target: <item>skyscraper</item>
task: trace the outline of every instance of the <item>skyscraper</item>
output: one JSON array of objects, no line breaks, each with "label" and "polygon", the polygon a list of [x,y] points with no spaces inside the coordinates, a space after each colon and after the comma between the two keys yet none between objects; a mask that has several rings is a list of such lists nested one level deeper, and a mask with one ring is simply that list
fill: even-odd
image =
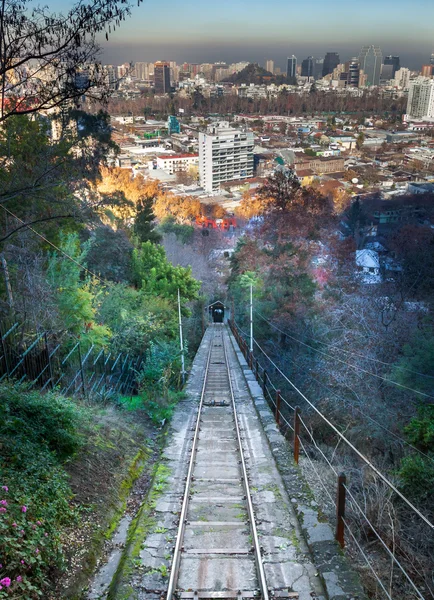
[{"label": "skyscraper", "polygon": [[355,57],[350,60],[348,64],[347,79],[347,85],[353,87],[359,87],[360,75],[360,67],[358,59]]},{"label": "skyscraper", "polygon": [[297,59],[293,54],[291,57],[288,57],[287,62],[287,77],[288,79],[296,77]]},{"label": "skyscraper", "polygon": [[338,53],[334,52],[328,52],[325,56],[323,65],[322,76],[324,77],[329,74],[331,74],[336,67],[337,67],[340,62],[340,58]]},{"label": "skyscraper", "polygon": [[314,58],[313,56],[309,56],[308,58],[302,61],[301,66],[301,76],[310,78],[314,76]]},{"label": "skyscraper", "polygon": [[430,59],[430,64],[434,65],[434,53],[432,53]]},{"label": "skyscraper", "polygon": [[379,85],[382,61],[382,52],[379,46],[371,45],[362,47],[359,57],[360,70],[361,68],[367,76],[367,86]]},{"label": "skyscraper", "polygon": [[156,94],[162,94],[169,93],[171,88],[170,83],[170,63],[166,62],[159,61],[154,64],[154,86]]},{"label": "skyscraper", "polygon": [[[393,67],[392,72],[392,78],[394,77],[396,72],[400,69],[400,60],[399,56],[394,56],[390,55],[385,57],[384,61],[384,65],[390,65]],[[387,72],[389,71],[388,69]]]},{"label": "skyscraper", "polygon": [[272,60],[267,60],[266,62],[265,69],[269,72],[273,74],[274,74],[274,61]]},{"label": "skyscraper", "polygon": [[424,118],[422,117],[434,118],[434,80],[423,77],[418,77],[410,83],[407,107],[407,113],[410,117],[417,118]]},{"label": "skyscraper", "polygon": [[314,70],[313,75],[315,80],[321,79],[323,70],[324,60],[323,58],[318,58],[314,60]]}]

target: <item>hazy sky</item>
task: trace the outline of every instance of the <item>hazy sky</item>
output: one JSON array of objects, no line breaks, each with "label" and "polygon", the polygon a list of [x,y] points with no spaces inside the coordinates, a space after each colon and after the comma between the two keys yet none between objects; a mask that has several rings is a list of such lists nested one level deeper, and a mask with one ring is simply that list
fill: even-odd
[{"label": "hazy sky", "polygon": [[101,42],[104,47],[103,61],[108,62],[170,60],[193,62],[203,62],[248,60],[263,64],[266,59],[274,59],[276,66],[284,67],[287,56],[293,53],[301,60],[308,55],[323,56],[328,51],[338,51],[344,61],[359,53],[360,47],[365,44],[380,44],[384,54],[399,54],[403,65],[412,68],[420,68],[434,51],[434,0],[318,0],[303,1],[285,0],[182,0],[169,0],[159,1],[145,0],[140,6],[134,8],[132,18],[123,23],[108,42]]}]

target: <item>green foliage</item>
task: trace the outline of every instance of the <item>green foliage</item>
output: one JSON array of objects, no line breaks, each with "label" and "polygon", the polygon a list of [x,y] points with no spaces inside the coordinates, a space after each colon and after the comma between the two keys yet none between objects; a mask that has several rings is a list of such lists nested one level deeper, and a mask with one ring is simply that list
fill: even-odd
[{"label": "green foliage", "polygon": [[81,447],[83,441],[79,431],[85,429],[87,422],[83,413],[69,400],[54,393],[43,395],[36,391],[29,391],[25,386],[2,383],[0,387],[0,446],[2,450],[0,462],[1,506],[4,510],[0,511],[0,554],[1,558],[0,579],[10,578],[11,584],[0,591],[0,598],[32,598],[43,595],[48,585],[48,579],[53,570],[62,568],[62,550],[59,540],[60,528],[76,516],[70,505],[71,493],[66,473],[60,462],[70,457]]},{"label": "green foliage", "polygon": [[155,216],[153,212],[153,207],[154,199],[145,197],[140,200],[137,206],[137,214],[134,223],[133,230],[135,235],[140,243],[147,242],[157,243],[161,241],[161,236],[155,229]]},{"label": "green foliage", "polygon": [[187,244],[191,242],[194,232],[194,227],[190,225],[177,223],[173,216],[169,216],[163,220],[159,227],[159,231],[163,233],[174,233],[179,240],[184,244]]},{"label": "green foliage", "polygon": [[305,149],[304,153],[309,156],[313,156],[311,157],[317,156],[317,153],[313,150],[310,148],[306,148],[308,149]]},{"label": "green foliage", "polygon": [[140,248],[133,251],[133,276],[135,284],[149,294],[158,295],[164,298],[175,300],[179,289],[182,300],[193,300],[197,298],[200,287],[200,283],[193,278],[191,274],[191,269],[173,265],[168,261],[163,247],[155,245],[150,242],[144,242]]},{"label": "green foliage", "polygon": [[[75,336],[79,336],[84,347],[93,344],[100,346],[106,345],[110,337],[110,331],[106,326],[96,323],[95,318],[96,314],[97,296],[94,291],[94,287],[90,281],[82,282],[80,278],[82,270],[79,265],[54,252],[49,258],[48,277],[53,290],[63,326],[67,331]],[[78,234],[61,235],[60,248],[81,265],[84,261],[88,247],[81,251]]]},{"label": "green foliage", "polygon": [[431,394],[434,392],[434,379],[430,377],[424,377],[423,375],[431,376],[434,372],[434,336],[429,322],[422,330],[418,330],[411,342],[403,346],[402,351],[403,355],[392,370],[391,378],[406,386]]},{"label": "green foliage", "polygon": [[425,500],[431,497],[434,484],[434,463],[430,459],[420,455],[411,455],[406,457],[402,460],[399,475],[403,492],[412,498],[416,498],[420,500]]},{"label": "green foliage", "polygon": [[409,424],[405,429],[405,432],[410,442],[425,451],[430,451],[434,452],[434,405],[426,405],[428,406],[423,406],[418,409],[418,415],[412,418]]},{"label": "green foliage", "polygon": [[98,316],[110,329],[112,333],[110,348],[115,352],[126,352],[137,356],[143,354],[146,349],[152,341],[159,340],[168,341],[177,336],[177,314],[173,304],[167,299],[147,294],[143,289],[137,290],[125,285],[119,284],[108,287],[101,296],[98,311]]}]

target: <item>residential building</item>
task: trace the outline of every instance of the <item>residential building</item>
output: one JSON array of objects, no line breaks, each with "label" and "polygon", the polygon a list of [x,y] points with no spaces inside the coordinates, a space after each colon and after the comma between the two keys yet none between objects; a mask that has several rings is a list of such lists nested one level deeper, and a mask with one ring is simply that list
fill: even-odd
[{"label": "residential building", "polygon": [[273,74],[274,74],[274,61],[272,60],[267,60],[265,65],[265,69],[269,72]]},{"label": "residential building", "polygon": [[160,169],[170,174],[173,174],[177,172],[183,172],[188,171],[190,167],[197,166],[199,162],[199,158],[198,154],[193,154],[185,153],[187,154],[165,155],[157,156],[156,163],[157,161],[157,169]]},{"label": "residential building", "polygon": [[154,64],[154,86],[156,94],[164,94],[169,93],[171,88],[170,77],[170,64],[167,62],[159,61]]},{"label": "residential building", "polygon": [[360,70],[361,68],[367,76],[367,86],[379,86],[380,80],[381,66],[383,62],[382,52],[379,46],[371,45],[362,47],[359,57]]},{"label": "residential building", "polygon": [[288,79],[295,78],[297,70],[297,58],[293,55],[290,57],[288,57],[287,62],[287,77]]},{"label": "residential building", "polygon": [[333,73],[334,69],[340,64],[340,58],[338,53],[334,52],[328,52],[325,56],[323,65],[322,76],[324,77],[329,74]]},{"label": "residential building", "polygon": [[134,67],[135,71],[136,78],[140,81],[149,81],[152,77],[154,73],[154,64],[147,62],[136,62]]},{"label": "residential building", "polygon": [[199,172],[201,185],[208,192],[218,191],[222,182],[249,178],[253,176],[254,160],[253,152],[254,142],[254,137],[252,132],[245,129],[235,129],[230,127],[228,122],[218,122],[209,126],[206,132],[199,132]]},{"label": "residential building", "polygon": [[434,119],[434,80],[424,77],[419,77],[410,82],[410,83],[407,107],[407,114],[412,118],[425,118]]},{"label": "residential building", "polygon": [[303,60],[301,64],[301,76],[310,78],[314,76],[314,58],[313,56],[309,56],[308,58]]},{"label": "residential building", "polygon": [[394,84],[397,87],[404,90],[409,88],[410,82],[410,70],[407,68],[401,68],[395,73]]},{"label": "residential building", "polygon": [[297,175],[301,171],[310,170],[319,175],[330,173],[342,172],[345,171],[345,157],[310,157],[304,154],[295,158],[295,167]]},{"label": "residential building", "polygon": [[392,66],[392,77],[388,78],[390,79],[394,78],[396,72],[401,68],[400,65],[400,60],[399,56],[395,56],[389,55],[384,58],[384,66]]}]

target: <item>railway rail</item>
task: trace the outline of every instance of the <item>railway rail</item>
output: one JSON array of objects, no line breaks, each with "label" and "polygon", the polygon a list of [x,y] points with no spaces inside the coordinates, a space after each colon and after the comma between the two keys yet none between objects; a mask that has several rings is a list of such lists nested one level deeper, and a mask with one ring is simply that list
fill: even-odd
[{"label": "railway rail", "polygon": [[270,595],[297,598],[298,594],[269,591],[263,565],[255,515],[249,487],[249,481],[226,345],[225,326],[215,324],[209,349],[193,438],[187,476],[166,599],[200,599],[259,598],[263,600],[269,600]]}]

